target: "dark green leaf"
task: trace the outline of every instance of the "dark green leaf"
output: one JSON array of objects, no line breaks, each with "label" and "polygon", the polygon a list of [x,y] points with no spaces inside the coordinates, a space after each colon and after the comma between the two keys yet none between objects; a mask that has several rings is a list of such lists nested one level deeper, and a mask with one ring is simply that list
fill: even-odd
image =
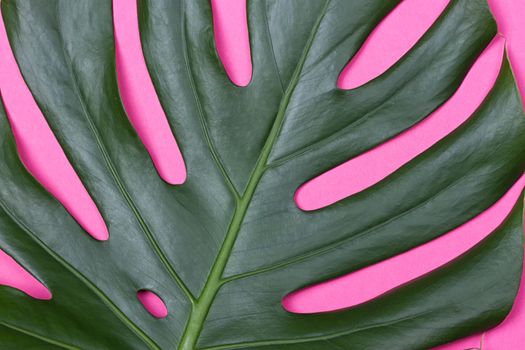
[{"label": "dark green leaf", "polygon": [[[147,65],[189,169],[187,183],[173,187],[161,181],[121,106],[116,77],[111,1],[103,0],[2,0],[2,13],[14,53],[28,86],[78,174],[99,207],[110,229],[110,240],[102,243],[90,238],[51,195],[32,179],[20,162],[5,117],[0,123],[0,246],[53,290],[52,301],[37,301],[9,288],[1,288],[0,344],[7,348],[56,347],[91,349],[339,349],[419,349],[434,346],[497,325],[510,309],[519,284],[523,250],[522,200],[500,228],[475,248],[445,267],[363,305],[332,313],[301,315],[285,312],[280,302],[292,290],[370,265],[436,238],[481,213],[505,193],[525,170],[525,118],[508,62],[504,61],[497,83],[480,108],[465,125],[376,186],[317,212],[300,212],[293,200],[294,191],[308,179],[389,139],[428,116],[454,93],[476,58],[497,32],[485,0],[456,0],[410,52],[384,74],[361,88],[344,92],[335,87],[339,73],[380,20],[400,1],[388,0],[337,0],[327,1],[273,0],[249,2],[248,13],[254,78],[246,89],[234,86],[226,75],[214,47],[211,7],[208,1],[178,0],[139,0],[140,27]],[[171,313],[163,321],[151,318],[134,296],[141,289],[152,289],[164,299]]]}]

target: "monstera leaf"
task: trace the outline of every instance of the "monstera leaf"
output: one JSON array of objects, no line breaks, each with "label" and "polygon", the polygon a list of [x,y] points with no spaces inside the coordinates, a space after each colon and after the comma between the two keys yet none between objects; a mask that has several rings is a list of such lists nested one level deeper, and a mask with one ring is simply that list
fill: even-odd
[{"label": "monstera leaf", "polygon": [[[303,211],[294,202],[294,193],[303,183],[410,128],[439,107],[455,92],[471,65],[497,32],[485,0],[455,0],[411,51],[383,75],[361,87],[346,92],[337,88],[337,76],[381,19],[400,1],[386,0],[282,0],[250,1],[247,8],[254,77],[246,88],[232,85],[215,51],[210,2],[203,0],[138,0],[139,21],[146,64],[187,166],[187,182],[176,187],[161,180],[123,109],[117,86],[111,0],[2,0],[2,13],[10,42],[25,80],[66,154],[103,215],[111,236],[106,242],[92,239],[58,202],[37,183],[20,162],[6,118],[1,118],[0,187],[0,246],[53,292],[52,300],[36,300],[10,287],[0,289],[0,344],[2,349],[291,349],[423,349],[495,326],[509,312],[519,284],[523,251],[522,200],[498,229],[467,253],[442,268],[364,304],[335,312],[299,315],[284,310],[280,301],[293,290],[371,265],[439,237],[489,208],[509,189],[525,170],[525,120],[509,64],[505,60],[491,93],[464,125],[377,185],[319,210]],[[164,319],[153,318],[135,298],[140,289],[154,290],[165,302],[170,314]]]}]

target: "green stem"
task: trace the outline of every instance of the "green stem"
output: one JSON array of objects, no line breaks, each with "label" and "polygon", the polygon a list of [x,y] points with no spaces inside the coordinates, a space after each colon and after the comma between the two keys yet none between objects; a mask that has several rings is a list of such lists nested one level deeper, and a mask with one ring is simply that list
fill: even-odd
[{"label": "green stem", "polygon": [[[259,158],[253,173],[250,178],[245,192],[238,202],[229,228],[222,246],[216,259],[202,293],[193,307],[179,350],[194,350],[196,342],[212,303],[219,289],[223,283],[222,280],[223,273],[237,237],[245,215],[257,187],[266,169],[266,165],[272,148],[280,129],[284,116],[286,108],[281,106],[271,131]],[[288,104],[292,90],[282,99],[285,107]]]},{"label": "green stem", "polygon": [[212,304],[220,288],[225,283],[222,278],[225,268],[239,232],[248,208],[257,187],[262,177],[267,169],[267,165],[270,154],[279,134],[285,118],[285,114],[292,95],[298,83],[306,58],[311,47],[315,36],[328,6],[329,0],[327,0],[324,8],[318,19],[311,33],[300,60],[295,70],[289,85],[283,96],[274,122],[255,166],[254,170],[249,179],[245,192],[238,201],[233,217],[224,241],[215,261],[207,281],[200,296],[193,307],[185,330],[179,346],[179,350],[195,350],[198,339]]}]

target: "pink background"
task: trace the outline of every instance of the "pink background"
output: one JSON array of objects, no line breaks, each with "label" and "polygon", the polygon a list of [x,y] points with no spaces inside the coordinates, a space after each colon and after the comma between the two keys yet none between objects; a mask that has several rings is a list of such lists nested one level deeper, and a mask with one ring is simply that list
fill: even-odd
[{"label": "pink background", "polygon": [[[295,197],[299,207],[313,211],[374,184],[438,141],[464,122],[483,99],[494,82],[506,43],[509,57],[523,96],[525,92],[525,0],[488,0],[503,37],[497,37],[478,60],[455,95],[444,105],[421,123],[390,141],[310,181],[298,190]],[[463,226],[425,245],[367,268],[291,295],[283,301],[284,307],[293,312],[312,312],[347,307],[367,300],[442,265],[467,250],[486,236],[503,220],[525,185],[523,176],[505,197],[484,213]],[[2,22],[0,26],[0,88],[21,156],[27,168],[69,211],[94,239],[104,240],[109,238],[109,233],[96,207],[62,151],[22,79],[9,47]],[[123,101],[130,118],[152,158],[160,176],[169,183],[176,185],[183,183],[186,177],[183,157],[171,132],[150,80],[141,51],[134,0],[114,0],[114,9],[118,72]],[[419,39],[448,3],[448,0],[404,0],[372,34],[358,54],[344,70],[338,82],[340,88],[353,88],[364,83],[385,71]],[[241,87],[249,84],[252,70],[248,37],[245,0],[212,0],[218,52],[232,81]],[[484,335],[483,349],[525,349],[525,309],[525,292],[522,288],[512,312],[504,323]],[[51,293],[6,254],[0,251],[0,283],[21,289],[34,298],[51,299]],[[137,296],[155,317],[164,317],[167,311],[159,297],[148,291],[141,291]],[[482,335],[476,335],[439,349],[461,349],[479,346]]]}]

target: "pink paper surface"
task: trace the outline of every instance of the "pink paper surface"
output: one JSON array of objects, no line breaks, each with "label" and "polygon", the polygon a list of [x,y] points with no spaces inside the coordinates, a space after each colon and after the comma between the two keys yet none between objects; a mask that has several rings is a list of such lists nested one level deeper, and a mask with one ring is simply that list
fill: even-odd
[{"label": "pink paper surface", "polygon": [[[67,160],[24,84],[9,49],[2,22],[0,27],[0,87],[23,161],[33,175],[64,204],[86,230],[99,239],[104,239],[104,225],[101,217]],[[114,9],[119,79],[126,110],[150,154],[161,177],[171,183],[182,183],[183,156],[171,158],[167,151],[178,149],[150,81],[141,52],[137,27],[134,0],[114,0]],[[455,256],[474,243],[472,234],[483,235],[485,231],[475,230],[476,220],[442,237],[455,236],[454,244],[441,244],[435,259],[418,260],[418,249],[407,254],[404,262],[376,264],[367,269],[312,288],[300,296],[309,311],[326,309],[328,300],[331,305],[350,305],[357,300],[366,300],[382,290],[411,279],[418,274],[432,270],[442,262]],[[373,32],[373,38],[359,54],[361,60],[356,59],[352,67],[347,69],[338,82],[341,87],[357,86],[380,74],[409,49],[413,43],[436,17],[448,1],[404,0],[400,9]],[[245,0],[213,0],[214,22],[219,55],[232,81],[239,86],[248,85],[252,71],[245,11]],[[498,21],[500,31],[506,39],[510,59],[520,87],[525,90],[525,2],[521,0],[490,0],[489,2]],[[365,187],[377,181],[379,174],[386,174],[396,169],[396,164],[402,164],[415,155],[406,150],[407,145],[416,145],[421,151],[453,129],[449,123],[443,122],[435,128],[435,133],[418,133],[418,127],[406,132],[398,145],[385,146],[390,160],[385,168],[379,168],[374,164],[363,163],[366,170],[360,180]],[[525,324],[525,292],[522,287],[512,312],[503,324],[485,334],[484,349],[525,349],[525,332],[521,332]],[[0,268],[0,283],[18,288],[33,296],[43,293],[40,284],[23,272],[19,266],[4,255],[1,261],[11,261]],[[476,218],[490,227],[497,224],[501,219],[523,182],[523,177],[499,207]],[[480,346],[481,334],[439,348],[444,349],[461,349]],[[475,101],[480,97],[480,90],[473,89],[463,92],[461,99]],[[159,302],[150,297],[140,299],[152,314],[163,312],[143,300],[153,300],[152,305]],[[363,288],[355,288],[356,274]],[[480,81],[490,79],[491,75],[479,76]],[[419,265],[415,271],[410,265]]]}]

